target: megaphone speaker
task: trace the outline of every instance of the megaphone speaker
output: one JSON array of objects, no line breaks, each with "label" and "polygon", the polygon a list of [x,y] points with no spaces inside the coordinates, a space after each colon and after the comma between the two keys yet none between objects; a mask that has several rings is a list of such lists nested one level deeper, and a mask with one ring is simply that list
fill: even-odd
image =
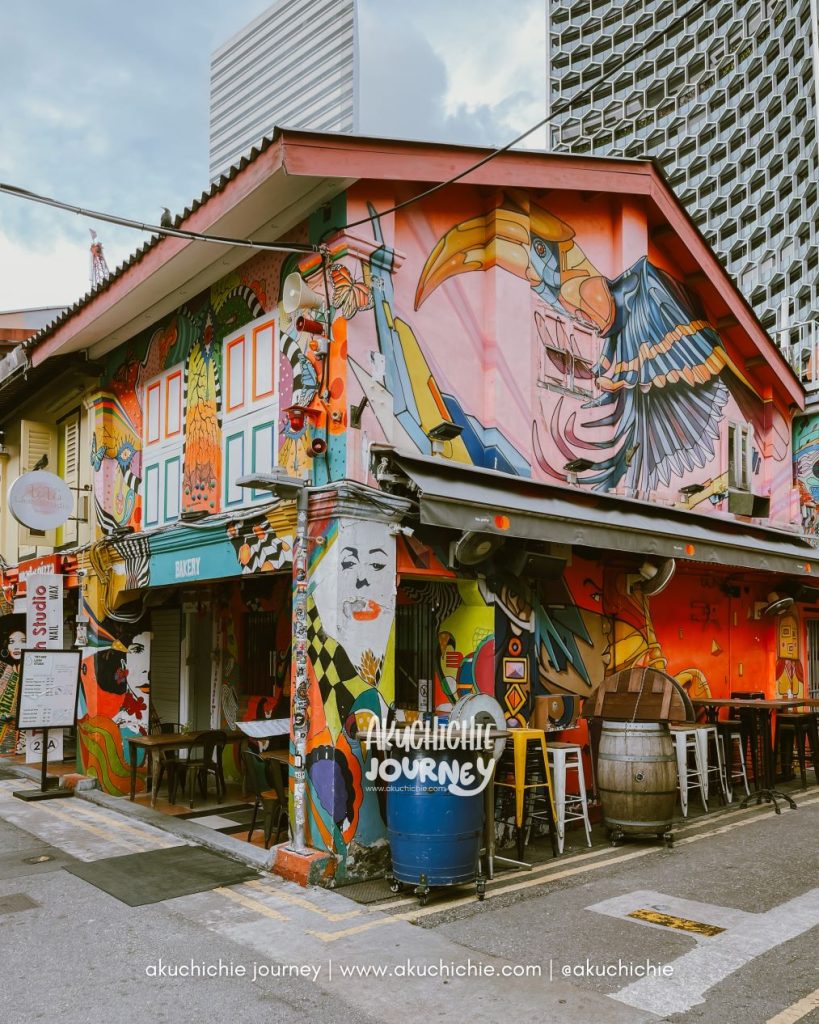
[{"label": "megaphone speaker", "polygon": [[285,312],[290,314],[301,308],[306,308],[310,309],[322,306],[322,300],[319,295],[305,284],[298,272],[293,272],[286,277],[283,285],[282,296],[282,306]]},{"label": "megaphone speaker", "polygon": [[322,437],[314,437],[307,448],[306,454],[311,457],[316,457],[324,455],[327,450],[327,443]]}]

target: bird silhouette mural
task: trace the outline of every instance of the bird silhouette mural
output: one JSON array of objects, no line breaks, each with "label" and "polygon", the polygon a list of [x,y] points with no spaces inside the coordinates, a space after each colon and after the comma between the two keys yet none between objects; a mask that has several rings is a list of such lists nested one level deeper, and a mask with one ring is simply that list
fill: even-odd
[{"label": "bird silhouette mural", "polygon": [[[600,352],[592,371],[596,394],[581,406],[590,412],[578,425],[576,410],[560,426],[561,398],[549,425],[556,448],[569,461],[580,458],[592,464],[580,474],[580,481],[602,491],[624,484],[646,492],[705,465],[714,458],[723,412],[730,395],[726,380],[732,377],[750,389],[748,382],[726,353],[719,335],[681,284],[643,255],[613,280],[601,275],[577,243],[572,227],[520,191],[505,191],[492,211],[457,224],[439,239],[420,274],[414,304],[417,310],[433,291],[454,275],[498,267],[527,281],[536,295],[561,315],[574,319],[600,336]],[[533,452],[542,469],[553,477],[564,477],[544,456],[537,421],[533,426]]]}]

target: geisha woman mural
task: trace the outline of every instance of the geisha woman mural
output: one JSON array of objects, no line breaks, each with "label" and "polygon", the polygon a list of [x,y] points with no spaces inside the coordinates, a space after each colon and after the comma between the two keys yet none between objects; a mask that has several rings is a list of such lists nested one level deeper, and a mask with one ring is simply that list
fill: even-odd
[{"label": "geisha woman mural", "polygon": [[15,727],[21,654],[26,642],[25,615],[6,615],[0,619],[0,755],[18,753],[18,737]]}]

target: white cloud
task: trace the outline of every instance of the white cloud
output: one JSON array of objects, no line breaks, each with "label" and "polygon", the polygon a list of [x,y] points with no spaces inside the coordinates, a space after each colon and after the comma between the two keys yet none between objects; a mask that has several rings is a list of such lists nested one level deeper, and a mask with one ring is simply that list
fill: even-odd
[{"label": "white cloud", "polygon": [[70,305],[89,289],[90,253],[75,241],[61,235],[46,246],[35,246],[10,237],[0,230],[0,266],[4,267],[0,279],[0,311],[49,305]]}]

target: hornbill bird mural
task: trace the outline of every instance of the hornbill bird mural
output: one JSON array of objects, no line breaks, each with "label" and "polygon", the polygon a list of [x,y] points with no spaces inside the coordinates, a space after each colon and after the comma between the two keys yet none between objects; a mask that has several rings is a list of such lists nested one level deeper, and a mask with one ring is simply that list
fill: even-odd
[{"label": "hornbill bird mural", "polygon": [[[435,245],[421,273],[414,302],[416,309],[445,281],[456,274],[499,267],[529,282],[533,291],[552,308],[594,330],[602,340],[600,354],[592,371],[599,394],[581,408],[599,410],[578,424],[589,436],[578,436],[575,411],[560,428],[560,399],[551,426],[556,447],[567,460],[577,459],[580,451],[594,463],[580,480],[604,491],[621,483],[647,492],[712,461],[729,392],[722,375],[726,368],[747,387],[751,387],[730,359],[715,328],[697,312],[695,302],[678,282],[643,256],[612,281],[603,276],[583,253],[570,226],[520,192],[505,191],[496,209],[453,226]],[[565,475],[549,464],[541,447],[536,421],[533,427],[533,449],[541,468],[551,476],[565,479]]]}]

